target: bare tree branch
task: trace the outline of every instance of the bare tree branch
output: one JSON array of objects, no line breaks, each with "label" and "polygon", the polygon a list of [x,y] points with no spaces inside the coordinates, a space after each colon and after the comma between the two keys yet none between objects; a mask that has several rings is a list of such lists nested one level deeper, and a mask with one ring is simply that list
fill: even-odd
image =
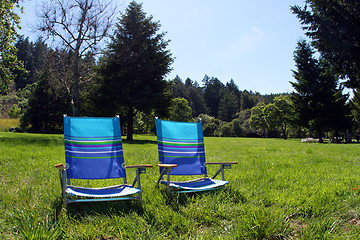
[{"label": "bare tree branch", "polygon": [[111,28],[117,9],[112,4],[112,0],[108,1],[104,0],[49,0],[48,2],[44,2],[41,11],[39,11],[38,16],[40,19],[37,29],[44,33],[48,39],[52,38],[54,44],[60,49],[73,52],[73,75],[74,85],[72,90],[74,107],[74,116],[80,115],[79,84],[80,78],[79,63],[81,59],[89,50],[96,54],[98,53],[98,45],[107,35]]}]

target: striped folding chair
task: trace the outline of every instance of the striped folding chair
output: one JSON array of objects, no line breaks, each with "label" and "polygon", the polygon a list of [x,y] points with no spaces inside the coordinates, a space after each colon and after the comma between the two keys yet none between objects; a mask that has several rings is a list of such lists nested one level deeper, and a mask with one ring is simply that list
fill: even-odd
[{"label": "striped folding chair", "polygon": [[[224,177],[224,169],[231,168],[232,164],[236,164],[238,162],[210,162],[206,163],[205,158],[204,140],[201,122],[190,123],[188,122],[178,122],[156,119],[156,127],[158,146],[160,176],[157,184],[161,183],[167,185],[168,191],[170,193],[176,192],[180,193],[187,192],[194,192],[212,190],[222,187],[228,183]],[[170,180],[170,175],[203,175],[203,177],[188,181],[177,181],[175,182]],[[220,165],[220,168],[212,178],[207,177],[207,171],[206,164],[213,164]],[[222,180],[218,180],[214,178],[220,173],[222,174]],[[165,175],[167,176],[166,180],[162,180]]]},{"label": "striped folding chair", "polygon": [[[131,200],[136,199],[142,201],[140,178],[140,174],[146,172],[146,168],[153,166],[148,164],[129,166],[125,166],[124,161],[119,117],[110,118],[80,117],[72,117],[64,116],[64,135],[66,164],[57,164],[55,167],[59,170],[63,197],[65,208],[69,203],[84,202],[113,201],[124,200]],[[124,184],[102,187],[93,187],[75,186],[71,185],[70,180],[79,179],[95,180],[104,179],[112,179],[114,178],[124,178]],[[132,185],[127,184],[125,168],[136,168],[136,176]],[[137,182],[137,187],[134,186]]]}]

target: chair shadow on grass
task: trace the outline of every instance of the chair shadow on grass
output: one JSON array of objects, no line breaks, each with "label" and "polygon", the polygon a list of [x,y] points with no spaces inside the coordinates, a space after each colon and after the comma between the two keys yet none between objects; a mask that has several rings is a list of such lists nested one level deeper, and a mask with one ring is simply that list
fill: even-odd
[{"label": "chair shadow on grass", "polygon": [[[80,219],[85,216],[92,215],[96,216],[99,215],[106,215],[110,216],[116,214],[129,214],[134,212],[140,216],[144,216],[147,221],[150,222],[156,218],[151,212],[147,211],[145,205],[150,203],[144,202],[142,206],[138,201],[115,201],[113,202],[100,202],[78,203],[72,203],[67,206],[66,214],[75,219]],[[166,187],[155,188],[152,194],[160,194],[163,199],[164,204],[169,207],[175,212],[180,212],[182,207],[186,207],[192,202],[205,196],[216,197],[220,197],[217,195],[221,195],[224,197],[224,201],[229,201],[235,204],[242,204],[248,201],[245,195],[231,186],[227,186],[211,191],[187,193],[177,193],[169,194]],[[63,199],[60,195],[53,203],[53,209],[55,209],[57,217],[63,210]]]},{"label": "chair shadow on grass", "polygon": [[[79,219],[85,216],[94,215],[94,216],[101,215],[106,215],[111,216],[111,215],[120,213],[123,214],[128,214],[135,211],[138,215],[142,215],[144,211],[143,206],[137,201],[125,201],[94,202],[76,203],[68,204],[66,210],[66,214],[72,218]],[[63,201],[62,197],[58,197],[53,203],[53,207],[56,211],[56,215],[59,215],[64,208]]]},{"label": "chair shadow on grass", "polygon": [[245,196],[239,191],[235,189],[230,186],[227,186],[217,189],[209,191],[205,191],[185,193],[175,193],[169,194],[166,188],[162,188],[160,191],[165,200],[165,204],[172,208],[174,212],[175,211],[179,211],[181,206],[184,207],[190,203],[192,201],[202,197],[207,196],[214,197],[220,195],[218,194],[223,195],[225,199],[232,202],[236,204],[241,203],[245,203],[247,200]]}]

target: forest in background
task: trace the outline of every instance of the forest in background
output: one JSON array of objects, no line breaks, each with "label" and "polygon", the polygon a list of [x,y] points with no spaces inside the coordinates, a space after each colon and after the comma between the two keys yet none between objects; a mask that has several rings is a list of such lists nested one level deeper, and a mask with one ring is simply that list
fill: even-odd
[{"label": "forest in background", "polygon": [[[164,80],[171,69],[173,59],[164,33],[159,33],[160,24],[142,10],[142,4],[132,1],[112,29],[109,20],[114,16],[114,12],[107,12],[102,1],[80,1],[72,7],[53,4],[44,10],[40,30],[53,39],[59,36],[59,46],[50,48],[42,38],[33,43],[25,36],[19,37],[14,44],[21,67],[13,68],[9,76],[14,76],[12,81],[6,81],[1,93],[1,117],[20,118],[21,131],[49,133],[62,131],[62,114],[77,116],[109,116],[120,115],[124,134],[131,140],[133,132],[142,134],[153,133],[155,128],[154,118],[158,117],[176,121],[195,121],[201,118],[205,136],[239,137],[317,137],[321,142],[323,138],[341,138],[347,135],[357,136],[359,132],[360,98],[358,91],[358,73],[356,51],[347,52],[347,47],[341,49],[326,45],[327,31],[333,27],[339,30],[334,40],[343,41],[342,35],[349,36],[348,29],[355,29],[348,13],[359,7],[356,3],[350,8],[335,1],[330,7],[322,2],[306,1],[311,9],[292,6],[291,10],[300,20],[312,41],[299,40],[294,56],[296,67],[293,71],[294,79],[290,82],[294,88],[293,93],[262,95],[256,92],[240,89],[233,80],[225,83],[214,76],[205,75],[203,79],[181,79],[180,75],[173,79]],[[83,18],[74,18],[80,22],[67,22],[69,11],[77,7],[83,11]],[[102,50],[94,46],[111,31],[110,43]],[[340,84],[341,79],[346,80],[345,85],[353,89],[353,98],[349,100],[349,94],[343,94],[344,85]],[[337,21],[352,25],[340,30]],[[325,30],[317,22],[327,22]],[[354,46],[355,37],[353,42],[346,42],[349,47]],[[67,11],[57,11],[68,7]],[[322,4],[328,6],[324,11]],[[326,12],[327,8],[335,11]],[[104,14],[97,18],[99,12]],[[80,14],[76,11],[70,14]]]},{"label": "forest in background", "polygon": [[[1,96],[2,106],[1,118],[22,118],[22,130],[37,132],[54,132],[61,131],[62,119],[63,114],[71,115],[71,99],[69,89],[65,84],[67,76],[71,77],[71,58],[64,52],[60,52],[49,47],[40,38],[36,42],[32,42],[23,35],[16,43],[18,58],[23,61],[27,74],[17,74],[12,88],[9,94]],[[203,122],[205,131],[208,136],[224,136],[229,134],[221,133],[221,128],[225,123],[229,123],[236,119],[241,123],[241,132],[229,133],[234,136],[262,136],[261,132],[249,127],[250,110],[259,103],[270,104],[275,97],[289,94],[279,94],[261,95],[260,93],[246,90],[240,90],[233,80],[225,84],[217,78],[205,75],[200,81],[188,79],[183,80],[178,76],[174,79],[168,79],[166,92],[171,102],[167,114],[158,117],[179,121],[194,121],[201,118]],[[82,106],[81,111],[83,116],[109,116],[106,102],[102,103],[99,110],[90,90],[95,84],[97,62],[94,56],[90,54],[82,60],[81,65],[84,71],[82,72],[89,80],[81,85]],[[146,113],[137,111],[135,119],[135,133],[154,133],[154,126],[155,112]],[[127,121],[124,113],[119,112],[123,123]],[[29,120],[36,117],[38,120]]]}]

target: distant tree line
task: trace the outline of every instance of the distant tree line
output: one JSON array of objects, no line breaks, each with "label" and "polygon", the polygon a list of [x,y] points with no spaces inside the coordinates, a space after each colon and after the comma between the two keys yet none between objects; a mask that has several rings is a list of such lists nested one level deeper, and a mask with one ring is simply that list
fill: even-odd
[{"label": "distant tree line", "polygon": [[[259,93],[245,90],[241,91],[233,80],[224,85],[218,78],[205,75],[200,84],[188,78],[183,82],[179,76],[165,82],[163,95],[168,103],[163,109],[153,107],[142,110],[137,110],[134,115],[134,131],[140,133],[151,133],[155,127],[153,123],[155,116],[164,117],[172,120],[183,121],[194,121],[201,117],[208,136],[259,136],[256,129],[250,130],[248,122],[250,115],[250,109],[254,107],[259,103],[271,103],[273,99],[281,94],[262,95]],[[20,37],[15,45],[18,49],[17,56],[24,64],[29,74],[18,74],[15,79],[14,86],[18,101],[10,110],[11,116],[21,118],[22,127],[30,131],[51,132],[61,129],[62,123],[62,117],[64,113],[71,115],[71,92],[68,85],[71,81],[71,53],[50,48],[41,38],[32,43],[28,38]],[[115,87],[117,82],[109,83],[110,89],[102,85],[104,76],[100,73],[108,71],[103,66],[104,57],[98,62],[92,54],[88,53],[81,61],[81,77],[88,80],[80,85],[80,95],[82,100],[81,111],[83,116],[111,116],[115,114],[122,115],[123,125],[127,128],[128,110],[121,106],[122,98],[119,89],[125,86]],[[139,106],[144,105],[146,101],[151,100],[152,90],[148,96],[142,98],[144,85],[134,86],[134,92],[138,92]],[[234,131],[222,133],[221,128],[224,123],[229,123],[236,119],[242,123]],[[129,91],[130,85],[123,89]],[[131,103],[136,101],[132,98]]]},{"label": "distant tree line", "polygon": [[[326,137],[338,139],[349,134],[358,135],[360,127],[360,91],[356,89],[357,79],[357,64],[355,56],[347,73],[340,65],[341,61],[336,61],[336,52],[331,47],[321,48],[323,34],[316,34],[315,28],[319,31],[322,25],[306,28],[310,31],[309,36],[315,38],[312,43],[300,39],[294,53],[295,68],[293,72],[294,80],[290,82],[295,90],[291,93],[263,95],[256,92],[245,90],[240,90],[233,79],[225,83],[218,78],[205,75],[203,79],[181,79],[179,75],[172,79],[165,80],[166,75],[170,72],[173,59],[164,33],[159,33],[160,24],[142,10],[142,5],[132,1],[116,24],[109,42],[104,48],[101,55],[95,55],[100,49],[84,48],[88,51],[76,52],[71,46],[63,48],[48,46],[46,41],[40,38],[34,42],[23,36],[18,39],[15,45],[17,50],[16,57],[26,70],[13,68],[11,73],[14,77],[13,84],[8,85],[9,94],[2,93],[2,99],[13,97],[8,112],[9,117],[20,118],[22,130],[40,132],[58,132],[62,130],[62,114],[88,116],[113,116],[117,114],[121,116],[123,132],[131,140],[133,132],[142,134],[155,133],[155,116],[177,121],[202,121],[205,136],[238,137],[315,137],[321,140]],[[297,14],[303,24],[315,24],[306,18],[313,14],[313,20],[325,14],[316,7],[323,1],[305,1],[313,10],[309,12],[297,6],[292,7],[293,13]],[[349,95],[343,93],[344,88],[340,80],[346,78],[348,86],[354,87],[353,99],[349,99]],[[98,3],[102,6],[99,0],[92,0]],[[107,24],[105,30],[110,31]],[[318,58],[316,52],[320,53]]]}]

